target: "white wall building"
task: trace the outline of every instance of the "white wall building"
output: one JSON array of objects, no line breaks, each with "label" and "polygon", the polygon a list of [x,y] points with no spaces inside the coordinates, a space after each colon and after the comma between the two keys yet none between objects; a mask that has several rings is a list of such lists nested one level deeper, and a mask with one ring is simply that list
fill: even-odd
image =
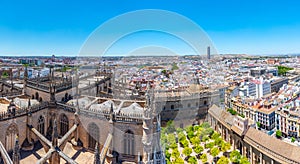
[{"label": "white wall building", "polygon": [[271,93],[271,85],[269,81],[263,80],[263,78],[259,78],[261,79],[256,79],[252,80],[247,84],[248,86],[248,93],[250,97],[256,98],[260,98],[266,95]]}]

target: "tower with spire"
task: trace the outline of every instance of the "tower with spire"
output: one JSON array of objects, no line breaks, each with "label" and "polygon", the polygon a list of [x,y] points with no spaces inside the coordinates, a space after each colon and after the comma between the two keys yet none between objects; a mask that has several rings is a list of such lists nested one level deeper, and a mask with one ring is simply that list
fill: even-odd
[{"label": "tower with spire", "polygon": [[11,87],[11,91],[12,93],[14,88],[13,77],[13,71],[11,67],[10,72],[10,77]]},{"label": "tower with spire", "polygon": [[[54,149],[58,149],[58,136],[57,123],[56,119],[54,119],[53,124],[53,128],[52,141],[52,145]],[[61,163],[60,162],[60,157],[57,151],[54,151],[51,156],[50,161],[51,164]]]},{"label": "tower with spire", "polygon": [[149,85],[147,85],[147,89],[145,95],[146,99],[146,103],[143,114],[143,134],[142,138],[143,148],[143,162],[146,163],[150,161],[151,160],[151,156],[150,155],[152,151],[151,149],[152,147],[152,115],[150,105],[150,101],[149,88],[150,90]]},{"label": "tower with spire", "polygon": [[55,95],[56,90],[55,88],[54,75],[54,71],[53,66],[50,66],[50,75],[49,73],[50,77],[50,105],[55,106],[56,102]]},{"label": "tower with spire", "polygon": [[26,95],[27,82],[28,78],[28,71],[27,66],[25,66],[24,73],[24,78],[23,76],[24,80],[24,85],[23,90],[23,94]]},{"label": "tower with spire", "polygon": [[162,153],[160,145],[160,133],[160,114],[155,111],[154,103],[154,93],[153,88],[151,88],[149,84],[148,82],[146,93],[145,92],[146,104],[144,109],[143,118],[143,134],[142,138],[143,148],[143,163],[165,163]]},{"label": "tower with spire", "polygon": [[[22,144],[22,149],[25,150],[32,150],[34,148],[34,144],[33,144],[31,136],[31,132],[30,127],[27,126],[26,131],[26,137]],[[27,108],[26,123],[28,125],[32,125],[32,120],[31,105],[31,100],[29,97],[28,102]]]}]

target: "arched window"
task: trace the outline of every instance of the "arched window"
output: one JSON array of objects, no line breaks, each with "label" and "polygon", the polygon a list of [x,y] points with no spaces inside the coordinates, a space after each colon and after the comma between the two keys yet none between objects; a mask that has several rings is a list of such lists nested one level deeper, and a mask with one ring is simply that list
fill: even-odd
[{"label": "arched window", "polygon": [[135,144],[134,139],[134,133],[132,131],[128,130],[127,130],[124,135],[124,153],[128,155],[134,155],[134,148]]},{"label": "arched window", "polygon": [[99,140],[99,130],[98,126],[94,123],[90,123],[92,124],[89,124],[88,129],[88,133],[89,137],[88,146],[90,149],[95,149],[96,142],[100,141]]},{"label": "arched window", "polygon": [[205,99],[204,104],[205,105],[207,105],[207,101]]},{"label": "arched window", "polygon": [[68,132],[69,128],[69,121],[66,115],[64,114],[63,113],[60,117],[60,135],[62,136],[66,134]]},{"label": "arched window", "polygon": [[7,151],[9,151],[13,150],[13,149],[15,145],[15,141],[16,137],[18,134],[18,129],[17,125],[13,123],[14,124],[11,124],[7,129],[6,131],[5,144],[6,142],[5,146]]},{"label": "arched window", "polygon": [[45,127],[44,129],[45,125],[45,121],[43,116],[40,116],[38,120],[38,125],[37,129],[40,133],[44,135],[45,129],[44,131]]},{"label": "arched window", "polygon": [[174,105],[171,105],[171,110],[174,110]]},{"label": "arched window", "polygon": [[43,101],[41,96],[39,99],[39,102],[42,102]]},{"label": "arched window", "polygon": [[32,99],[34,99],[34,95],[32,93]]}]

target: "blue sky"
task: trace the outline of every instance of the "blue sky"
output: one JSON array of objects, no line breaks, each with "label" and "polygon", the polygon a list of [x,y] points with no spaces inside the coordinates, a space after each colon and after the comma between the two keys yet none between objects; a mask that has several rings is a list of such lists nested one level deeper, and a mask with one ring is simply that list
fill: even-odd
[{"label": "blue sky", "polygon": [[[187,17],[196,23],[208,34],[215,45],[219,53],[273,54],[300,53],[300,13],[299,11],[300,1],[292,0],[288,1],[266,0],[218,0],[196,0],[192,1],[174,0],[111,0],[79,1],[60,1],[52,0],[46,1],[38,0],[40,1],[31,0],[25,1],[1,0],[0,5],[0,55],[48,55],[52,54],[61,55],[77,55],[82,45],[89,35],[100,25],[106,21],[116,16],[133,10],[150,9],[159,9],[172,11]],[[140,39],[129,41],[118,47],[125,47],[130,44],[135,44],[147,40],[145,44],[149,43],[149,40],[160,38],[158,36],[152,37],[148,35],[141,35],[144,37],[130,37]],[[168,47],[177,47],[178,41],[170,41]],[[179,24],[178,27],[184,31],[185,27]],[[182,50],[181,53],[189,53],[189,51]],[[152,40],[151,43],[156,41]]]}]

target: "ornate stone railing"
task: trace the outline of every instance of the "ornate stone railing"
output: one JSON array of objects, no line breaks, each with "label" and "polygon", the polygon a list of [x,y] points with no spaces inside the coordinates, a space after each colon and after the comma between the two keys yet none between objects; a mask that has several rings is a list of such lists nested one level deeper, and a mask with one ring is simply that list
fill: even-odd
[{"label": "ornate stone railing", "polygon": [[[143,114],[134,114],[114,113],[115,115],[115,121],[118,122],[131,122],[142,123],[143,119]],[[104,119],[104,118],[108,120],[110,119],[110,111],[104,110],[100,111],[102,110],[86,109],[80,109],[80,114],[82,114],[86,116],[95,117],[102,119]]]},{"label": "ornate stone railing", "polygon": [[2,121],[18,117],[26,115],[29,113],[33,113],[44,109],[47,108],[48,108],[49,104],[48,102],[43,102],[38,105],[31,106],[30,108],[22,108],[15,111],[15,114],[9,113],[7,111],[0,113],[0,121]]},{"label": "ornate stone railing", "polygon": [[76,112],[76,108],[73,106],[72,106],[65,104],[61,103],[57,103],[57,107],[58,107],[66,111],[75,113]]},{"label": "ornate stone railing", "polygon": [[45,84],[38,83],[31,81],[27,81],[27,84],[26,85],[30,87],[36,88],[44,91],[49,92],[50,88],[48,85],[43,85]]},{"label": "ornate stone railing", "polygon": [[0,93],[0,97],[7,97],[21,95],[22,94],[22,90],[20,91],[16,91],[5,93]]},{"label": "ornate stone railing", "polygon": [[37,77],[29,79],[28,82],[35,82],[37,81],[42,82],[50,80],[49,79],[49,77],[47,76],[43,77]]},{"label": "ornate stone railing", "polygon": [[[11,87],[11,83],[9,81],[8,83],[6,79],[5,81],[2,81],[2,85],[4,85],[10,88]],[[15,85],[13,85],[13,88],[17,90],[21,90],[23,89]]]},{"label": "ornate stone railing", "polygon": [[54,87],[56,87],[56,92],[60,92],[66,90],[71,89],[73,86],[72,82],[68,82],[66,83],[58,84]]},{"label": "ornate stone railing", "polygon": [[142,123],[143,122],[143,118],[139,117],[129,117],[126,115],[119,115],[115,117],[115,120],[118,122],[131,122]]}]

